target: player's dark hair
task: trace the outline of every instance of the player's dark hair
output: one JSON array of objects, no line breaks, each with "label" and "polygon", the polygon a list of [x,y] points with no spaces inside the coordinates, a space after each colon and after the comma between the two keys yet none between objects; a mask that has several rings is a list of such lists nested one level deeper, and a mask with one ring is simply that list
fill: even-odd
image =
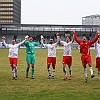
[{"label": "player's dark hair", "polygon": [[14,40],[15,40],[16,43],[16,39],[11,39]]},{"label": "player's dark hair", "polygon": [[82,37],[87,37],[86,34],[82,34]]},{"label": "player's dark hair", "polygon": [[33,36],[29,36],[28,39],[31,37],[33,38]]},{"label": "player's dark hair", "polygon": [[86,37],[84,34],[82,37]]},{"label": "player's dark hair", "polygon": [[71,37],[69,36],[66,36],[66,39],[68,37],[70,40],[71,42]]}]

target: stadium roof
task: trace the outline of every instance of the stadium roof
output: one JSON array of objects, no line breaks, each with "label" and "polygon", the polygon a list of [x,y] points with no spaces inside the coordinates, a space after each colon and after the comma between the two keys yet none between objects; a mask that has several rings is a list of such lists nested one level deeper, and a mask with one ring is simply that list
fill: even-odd
[{"label": "stadium roof", "polygon": [[27,27],[36,28],[93,28],[98,29],[99,28],[100,30],[100,25],[61,25],[47,24],[0,24],[0,28],[20,28],[25,27],[29,28]]}]

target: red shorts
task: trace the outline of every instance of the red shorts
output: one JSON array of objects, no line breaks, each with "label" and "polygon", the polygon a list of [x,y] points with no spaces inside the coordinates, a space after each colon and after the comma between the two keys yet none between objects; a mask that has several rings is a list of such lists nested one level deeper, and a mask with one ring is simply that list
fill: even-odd
[{"label": "red shorts", "polygon": [[96,58],[96,68],[100,69],[100,58]]},{"label": "red shorts", "polygon": [[55,66],[56,64],[56,57],[48,57],[47,60],[47,65],[50,65],[52,62],[52,66]]},{"label": "red shorts", "polygon": [[16,65],[17,67],[18,59],[19,58],[9,58],[10,63],[11,67],[12,65]]},{"label": "red shorts", "polygon": [[87,64],[92,64],[92,60],[90,55],[82,55],[81,58],[82,64],[83,66]]},{"label": "red shorts", "polygon": [[73,65],[72,64],[72,56],[63,56],[62,62],[63,64],[67,64],[69,66]]}]

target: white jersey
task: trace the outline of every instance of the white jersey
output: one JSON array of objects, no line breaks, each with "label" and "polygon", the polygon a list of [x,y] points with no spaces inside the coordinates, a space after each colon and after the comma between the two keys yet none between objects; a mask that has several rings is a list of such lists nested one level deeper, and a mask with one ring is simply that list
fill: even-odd
[{"label": "white jersey", "polygon": [[96,57],[100,57],[100,43],[99,45],[96,41],[95,45],[96,55]]},{"label": "white jersey", "polygon": [[48,57],[56,57],[56,48],[58,44],[59,43],[54,43],[52,44],[43,44],[44,47],[48,48]]},{"label": "white jersey", "polygon": [[4,41],[6,40],[3,40],[4,45],[9,48],[9,53],[8,57],[13,58],[18,58],[18,50],[19,46],[25,42],[25,40],[23,40],[23,41],[19,43],[14,45],[12,44],[8,44]]},{"label": "white jersey", "polygon": [[68,43],[63,41],[60,42],[64,47],[63,53],[64,51],[63,56],[72,56],[72,52],[71,51],[73,42],[72,44],[72,41]]}]

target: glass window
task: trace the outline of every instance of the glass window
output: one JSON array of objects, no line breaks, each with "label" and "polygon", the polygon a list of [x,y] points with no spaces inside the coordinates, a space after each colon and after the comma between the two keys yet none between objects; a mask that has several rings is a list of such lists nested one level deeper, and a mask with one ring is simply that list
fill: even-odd
[{"label": "glass window", "polygon": [[0,14],[13,14],[13,12],[0,12]]},{"label": "glass window", "polygon": [[0,8],[0,10],[13,10],[13,8]]},{"label": "glass window", "polygon": [[13,4],[0,4],[0,6],[13,6]]},{"label": "glass window", "polygon": [[12,20],[0,20],[1,23],[12,23],[14,21]]},{"label": "glass window", "polygon": [[6,18],[4,19],[9,18],[13,18],[13,16],[0,16],[0,18]]}]

